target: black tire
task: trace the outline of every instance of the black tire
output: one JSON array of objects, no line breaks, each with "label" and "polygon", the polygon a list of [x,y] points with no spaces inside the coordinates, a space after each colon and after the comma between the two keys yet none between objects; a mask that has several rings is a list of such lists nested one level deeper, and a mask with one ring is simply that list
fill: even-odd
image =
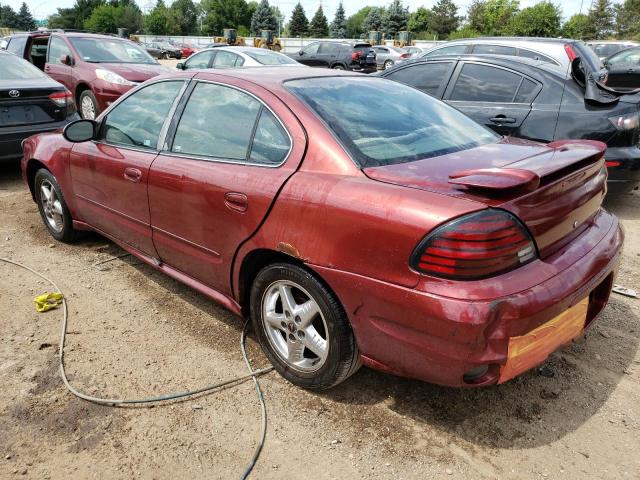
[{"label": "black tire", "polygon": [[[72,217],[64,199],[61,189],[54,175],[46,169],[42,168],[36,172],[34,183],[34,190],[36,202],[38,206],[43,223],[53,237],[60,242],[71,243],[75,241],[80,233],[73,228]],[[60,203],[61,207],[62,226],[59,230],[55,229],[50,223],[45,208],[42,189],[43,185],[54,190],[57,199]]]},{"label": "black tire", "polygon": [[341,70],[346,70],[344,66],[340,64],[337,64],[333,66],[332,69]]},{"label": "black tire", "polygon": [[388,60],[384,62],[383,69],[385,70],[392,67],[394,64],[395,63],[391,60]]},{"label": "black tire", "polygon": [[[320,390],[328,389],[342,382],[358,370],[361,364],[358,350],[352,330],[343,307],[332,292],[310,272],[300,267],[285,263],[278,263],[266,267],[259,272],[252,285],[250,300],[250,309],[253,328],[263,351],[277,371],[286,379],[296,385],[307,389]],[[284,281],[296,284],[302,287],[316,303],[322,316],[323,325],[326,325],[326,333],[328,350],[321,366],[313,372],[300,371],[281,357],[272,344],[268,337],[266,322],[263,318],[263,302],[274,283]],[[286,342],[286,329],[283,330]]]},{"label": "black tire", "polygon": [[[79,113],[82,118],[87,119],[94,120],[100,113],[100,111],[97,100],[95,96],[91,90],[87,89],[80,94],[78,107]],[[91,119],[89,115],[85,116],[85,113],[83,109],[83,102],[86,102],[90,100],[93,105],[94,116]]]}]

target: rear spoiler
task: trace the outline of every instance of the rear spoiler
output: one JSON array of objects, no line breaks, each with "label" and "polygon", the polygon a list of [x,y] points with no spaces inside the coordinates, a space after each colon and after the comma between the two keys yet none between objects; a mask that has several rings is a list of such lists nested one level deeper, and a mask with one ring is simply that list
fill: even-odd
[{"label": "rear spoiler", "polygon": [[516,190],[525,193],[536,190],[543,183],[547,183],[592,164],[602,159],[606,150],[606,143],[590,140],[560,140],[548,143],[549,150],[540,154],[523,159],[503,168],[470,169],[452,173],[449,177],[449,183],[471,189],[484,190],[496,193]]}]

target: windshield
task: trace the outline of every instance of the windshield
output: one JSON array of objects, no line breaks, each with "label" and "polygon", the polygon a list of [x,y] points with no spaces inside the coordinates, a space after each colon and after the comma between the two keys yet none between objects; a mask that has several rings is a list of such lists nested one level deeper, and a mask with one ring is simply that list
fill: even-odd
[{"label": "windshield", "polygon": [[244,53],[259,63],[263,65],[285,65],[298,64],[298,62],[287,56],[279,53],[267,50],[263,50],[261,51],[244,51]]},{"label": "windshield", "polygon": [[0,70],[0,80],[25,80],[49,78],[37,68],[28,62],[11,54],[0,54],[0,60],[3,66]]},{"label": "windshield", "polygon": [[131,63],[158,64],[144,49],[133,43],[125,40],[98,38],[71,38],[70,40],[73,46],[77,51],[83,61],[94,63]]},{"label": "windshield", "polygon": [[286,83],[287,88],[308,105],[334,133],[361,168],[389,165],[435,157],[472,148],[495,141],[499,138],[496,134],[477,123],[455,109],[428,95],[410,87],[380,78],[334,77],[293,80]]}]

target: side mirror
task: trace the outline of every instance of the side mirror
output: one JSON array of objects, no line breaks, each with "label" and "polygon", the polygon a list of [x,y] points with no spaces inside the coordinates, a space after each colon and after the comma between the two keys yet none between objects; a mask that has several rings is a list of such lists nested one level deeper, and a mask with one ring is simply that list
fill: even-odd
[{"label": "side mirror", "polygon": [[305,54],[303,50],[300,50],[298,53],[299,56],[304,56],[304,54]]},{"label": "side mirror", "polygon": [[71,56],[67,55],[62,55],[59,60],[60,60],[61,63],[65,65],[72,66],[73,64],[73,60]]},{"label": "side mirror", "polygon": [[63,137],[67,140],[74,143],[80,143],[92,140],[96,137],[97,127],[97,123],[92,120],[81,119],[70,123],[63,129]]},{"label": "side mirror", "polygon": [[177,63],[176,68],[176,69],[181,70],[185,70],[185,66],[184,63]]}]

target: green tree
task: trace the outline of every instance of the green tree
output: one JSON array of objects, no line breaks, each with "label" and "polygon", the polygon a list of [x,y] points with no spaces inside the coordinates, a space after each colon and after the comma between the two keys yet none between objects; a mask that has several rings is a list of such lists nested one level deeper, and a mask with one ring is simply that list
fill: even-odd
[{"label": "green tree", "polygon": [[336,11],[334,19],[330,26],[330,33],[332,38],[338,38],[342,39],[347,38],[347,26],[345,12],[342,2],[340,2]]},{"label": "green tree", "polygon": [[58,8],[57,13],[49,17],[48,22],[48,28],[77,29],[84,29],[84,23],[91,15],[94,9],[101,5],[105,4],[106,0],[76,0],[75,4],[69,8]]},{"label": "green tree", "polygon": [[261,0],[251,19],[251,33],[254,35],[260,35],[262,30],[268,30],[277,31],[278,23],[273,11],[269,4],[268,0]]},{"label": "green tree", "polygon": [[367,6],[362,8],[357,12],[349,17],[346,22],[347,28],[347,32],[348,38],[359,38],[366,33],[363,28],[363,23],[365,19],[373,7]]},{"label": "green tree", "polygon": [[487,29],[485,21],[486,17],[486,0],[473,0],[467,11],[467,25],[474,31],[479,32],[483,32]]},{"label": "green tree", "polygon": [[458,11],[458,7],[454,4],[452,0],[439,0],[432,9],[432,22],[431,26],[434,32],[441,38],[445,38],[457,29],[460,23],[460,17],[457,15]]},{"label": "green tree", "polygon": [[561,11],[559,7],[549,2],[542,2],[530,7],[523,9],[512,18],[505,28],[505,32],[510,35],[519,36],[542,37],[555,37],[560,33],[561,23]]},{"label": "green tree", "polygon": [[0,27],[12,28],[18,28],[17,15],[15,11],[8,5],[2,5],[0,8]]},{"label": "green tree", "polygon": [[112,5],[102,5],[94,9],[90,17],[85,21],[84,26],[85,29],[93,32],[104,33],[116,33],[118,26],[119,7],[116,7]]},{"label": "green tree", "polygon": [[397,32],[407,30],[407,24],[409,17],[408,7],[404,7],[401,0],[393,0],[392,2],[384,12],[382,19],[382,29],[388,38],[394,38]]},{"label": "green tree", "polygon": [[420,7],[410,15],[407,25],[408,30],[412,31],[418,36],[423,36],[420,35],[431,31],[432,11],[424,7]]},{"label": "green tree", "polygon": [[35,29],[35,21],[26,3],[24,1],[21,5],[16,17],[16,28],[26,31],[30,31]]},{"label": "green tree", "polygon": [[295,37],[301,37],[306,35],[308,31],[309,27],[309,23],[304,9],[299,1],[294,8],[292,12],[291,19],[288,26],[288,31],[290,36]]},{"label": "green tree", "polygon": [[593,30],[591,22],[587,14],[578,13],[569,18],[569,20],[562,26],[561,35],[566,38],[575,39],[584,39],[593,38]]},{"label": "green tree", "polygon": [[[607,38],[613,35],[614,27],[614,10],[610,0],[597,0],[589,12],[588,16],[592,27],[592,31],[594,35],[594,38],[599,39]],[[636,12],[636,16],[640,14],[640,12]]]},{"label": "green tree", "polygon": [[329,33],[329,28],[327,19],[324,13],[321,4],[317,10],[312,19],[310,23],[309,31],[311,38],[323,38],[328,37]]},{"label": "green tree", "polygon": [[251,18],[253,14],[245,0],[202,0],[201,7],[204,13],[203,24],[203,31],[209,35],[222,35],[224,28],[235,28],[240,35],[244,35],[243,31],[248,32],[251,24]]},{"label": "green tree", "polygon": [[382,26],[382,16],[383,10],[377,7],[371,7],[362,24],[362,30],[367,38],[370,31],[377,31],[381,30]]},{"label": "green tree", "polygon": [[175,17],[171,11],[166,5],[163,0],[158,0],[155,6],[144,19],[144,28],[146,33],[157,35],[176,35],[180,33],[180,27]]},{"label": "green tree", "polygon": [[615,11],[617,30],[617,37],[624,39],[637,38],[640,34],[640,0],[626,0],[621,4],[617,4],[615,7]]},{"label": "green tree", "polygon": [[128,33],[133,34],[142,31],[143,25],[143,16],[141,10],[134,2],[133,4],[124,5],[120,5],[117,19],[118,27],[127,29]]},{"label": "green tree", "polygon": [[519,0],[487,0],[484,6],[484,29],[480,32],[486,35],[502,35],[504,30],[511,20],[519,11]]},{"label": "green tree", "polygon": [[198,14],[198,8],[192,0],[175,0],[171,5],[172,12],[179,26],[181,36],[182,35],[189,35],[195,33],[197,30]]},{"label": "green tree", "polygon": [[471,26],[467,25],[453,32],[451,32],[448,38],[449,40],[453,40],[467,38],[474,38],[483,35],[473,28]]}]

